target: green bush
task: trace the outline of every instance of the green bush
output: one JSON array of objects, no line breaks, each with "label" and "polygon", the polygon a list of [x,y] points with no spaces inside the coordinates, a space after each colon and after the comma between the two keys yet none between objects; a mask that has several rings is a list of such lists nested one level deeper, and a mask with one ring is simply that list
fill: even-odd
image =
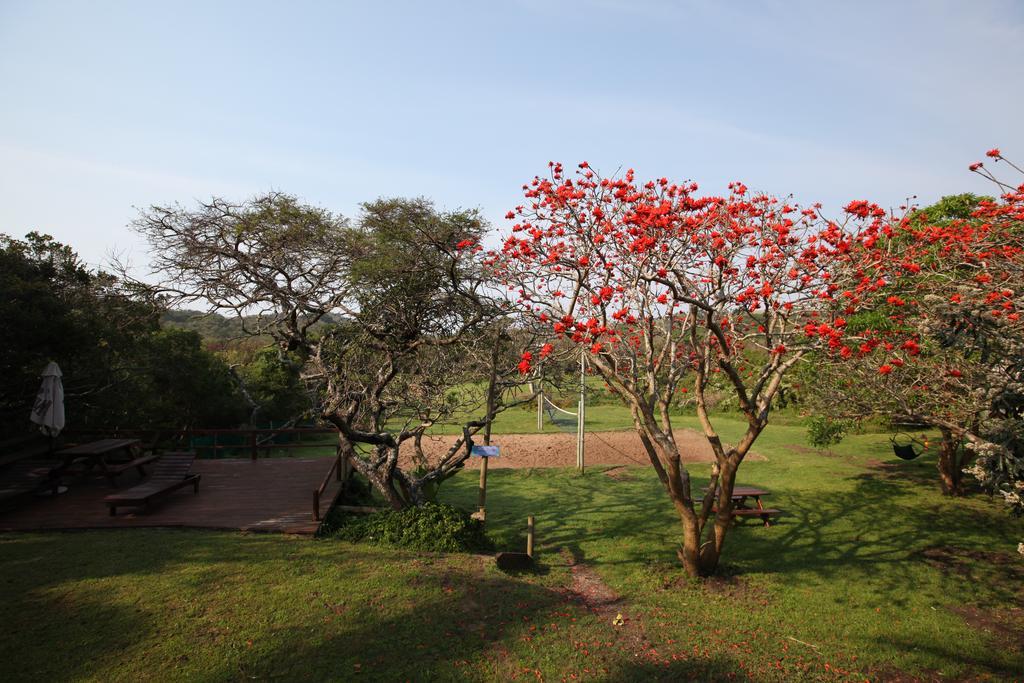
[{"label": "green bush", "polygon": [[832,419],[824,416],[815,416],[808,421],[807,440],[813,446],[819,448],[825,448],[840,443],[847,434],[848,425],[845,421]]},{"label": "green bush", "polygon": [[384,511],[365,516],[339,516],[327,521],[333,528],[330,537],[355,542],[392,546],[424,551],[459,552],[486,551],[494,549],[493,543],[485,534],[482,523],[455,507],[445,504],[427,503],[421,506],[395,511]]}]

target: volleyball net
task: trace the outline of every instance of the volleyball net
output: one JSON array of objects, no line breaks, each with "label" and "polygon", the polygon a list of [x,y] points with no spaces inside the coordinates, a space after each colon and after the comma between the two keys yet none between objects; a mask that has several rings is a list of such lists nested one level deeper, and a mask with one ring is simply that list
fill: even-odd
[{"label": "volleyball net", "polygon": [[546,395],[542,395],[544,411],[548,422],[552,424],[562,431],[573,433],[577,433],[579,428],[579,417],[578,412],[574,412],[563,409],[551,401]]}]

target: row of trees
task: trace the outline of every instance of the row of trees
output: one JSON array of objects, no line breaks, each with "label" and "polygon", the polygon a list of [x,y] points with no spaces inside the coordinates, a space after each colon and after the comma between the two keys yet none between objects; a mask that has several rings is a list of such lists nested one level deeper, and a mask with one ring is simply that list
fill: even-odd
[{"label": "row of trees", "polygon": [[[836,419],[880,414],[936,428],[944,434],[940,468],[947,493],[962,493],[961,471],[970,463],[987,486],[1020,503],[1021,242],[1023,189],[1004,186],[1000,200],[966,196],[948,199],[927,210],[894,215],[866,201],[851,202],[839,218],[732,183],[726,196],[701,196],[695,183],[637,182],[632,171],[607,179],[583,163],[571,174],[557,163],[524,187],[524,202],[506,216],[513,224],[497,250],[481,245],[488,227],[476,211],[440,211],[424,199],[385,199],[365,204],[354,221],[275,192],[238,204],[217,198],[196,207],[164,206],[143,211],[135,225],[151,244],[154,285],[92,273],[96,281],[112,282],[104,306],[202,306],[230,317],[245,334],[274,342],[272,350],[251,350],[244,366],[267,362],[276,381],[260,396],[235,368],[235,382],[252,410],[300,387],[314,394],[314,415],[337,428],[340,446],[351,462],[395,508],[421,504],[427,490],[459,470],[498,413],[534,398],[528,387],[555,377],[568,359],[585,354],[590,366],[624,404],[681,523],[680,561],[692,576],[715,572],[730,528],[732,491],[743,460],[768,423],[793,369],[814,373],[815,385],[847,400],[822,404]],[[681,400],[694,406],[715,458],[709,483],[698,491],[673,438],[672,415]],[[738,443],[726,445],[717,433],[711,401],[729,394],[748,425]],[[443,424],[457,426],[462,435],[441,459],[427,463],[419,444],[426,431]],[[419,457],[400,459],[403,445]]]},{"label": "row of trees", "polygon": [[[937,428],[942,434],[939,468],[945,492],[963,494],[963,470],[973,461],[971,473],[1020,512],[1024,495],[1024,366],[1020,283],[1024,281],[1024,189],[1003,183],[973,164],[1004,190],[1000,199],[955,196],[926,211],[907,210],[898,217],[867,201],[850,202],[841,218],[828,219],[817,206],[806,208],[732,184],[728,196],[698,196],[696,184],[674,184],[665,179],[638,184],[630,170],[621,178],[603,178],[584,162],[571,176],[558,164],[523,188],[526,201],[507,216],[515,222],[505,243],[485,261],[513,294],[513,302],[538,336],[547,338],[541,356],[563,340],[580,347],[598,373],[631,410],[636,429],[680,519],[684,539],[678,557],[690,575],[710,574],[717,566],[730,525],[732,492],[741,462],[767,424],[786,372],[810,363],[821,410],[838,418],[883,415],[890,420]],[[672,407],[681,392],[690,395],[716,459],[705,490],[696,492],[672,435]],[[732,447],[722,443],[707,405],[710,393],[731,391],[748,428]],[[989,151],[991,159],[1005,161],[997,149]]]}]

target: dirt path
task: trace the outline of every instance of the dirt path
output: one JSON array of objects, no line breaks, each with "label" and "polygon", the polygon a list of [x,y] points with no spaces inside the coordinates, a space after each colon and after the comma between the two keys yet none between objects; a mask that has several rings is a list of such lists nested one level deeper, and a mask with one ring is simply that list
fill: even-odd
[{"label": "dirt path", "polygon": [[[576,434],[558,433],[518,434],[494,435],[492,443],[501,447],[501,456],[490,460],[489,468],[575,467],[576,463]],[[585,439],[585,457],[587,465],[649,466],[649,460],[635,431],[617,431],[613,432],[589,432]],[[712,450],[703,435],[691,430],[675,430],[674,437],[685,462],[711,462],[713,458]],[[436,461],[456,440],[456,436],[424,437],[424,450],[431,461]],[[403,445],[402,456],[403,465],[409,462],[412,449],[411,443]],[[466,467],[472,469],[477,468],[479,460],[472,457]],[[748,453],[747,460],[764,460],[765,458],[755,453]]]},{"label": "dirt path", "polygon": [[647,651],[651,646],[640,620],[635,617],[625,600],[606,584],[595,571],[580,561],[567,549],[563,548],[560,553],[570,568],[572,579],[572,586],[568,589],[570,598],[579,603],[606,623],[612,624],[619,632],[623,644],[637,656]]}]

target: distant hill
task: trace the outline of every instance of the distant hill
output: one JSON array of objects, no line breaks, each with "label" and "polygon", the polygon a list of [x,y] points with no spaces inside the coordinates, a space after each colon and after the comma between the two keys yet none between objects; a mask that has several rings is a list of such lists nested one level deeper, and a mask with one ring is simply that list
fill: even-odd
[{"label": "distant hill", "polygon": [[[212,341],[222,341],[245,336],[240,319],[214,313],[210,314],[193,310],[169,310],[162,315],[161,320],[161,326],[192,330],[198,332],[204,339]],[[317,325],[330,324],[335,324],[341,321],[341,316],[328,315]],[[247,316],[245,320],[255,322],[256,316]]]}]

